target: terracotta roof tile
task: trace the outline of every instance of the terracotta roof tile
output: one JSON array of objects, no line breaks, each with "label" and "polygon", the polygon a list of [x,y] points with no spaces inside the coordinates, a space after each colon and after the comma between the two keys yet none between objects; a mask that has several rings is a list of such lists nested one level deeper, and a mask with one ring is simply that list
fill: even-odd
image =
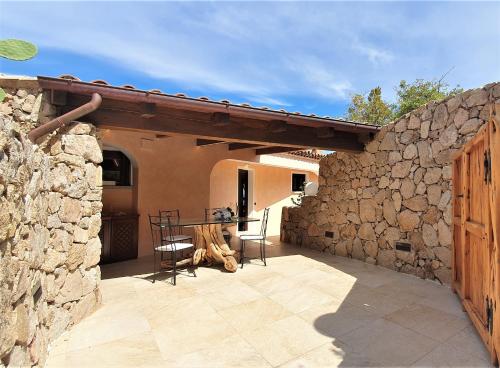
[{"label": "terracotta roof tile", "polygon": [[[248,108],[272,112],[277,112],[287,114],[291,114],[303,117],[309,117],[317,119],[321,119],[335,121],[341,121],[355,126],[366,125],[364,124],[337,118],[333,118],[329,116],[325,116],[321,117],[315,114],[304,114],[300,112],[289,112],[284,109],[275,109],[265,106],[257,107],[247,103],[242,103],[238,105],[233,103],[227,99],[223,99],[218,102],[209,99],[208,97],[202,96],[198,98],[192,98],[183,93],[169,94],[165,93],[158,89],[152,89],[148,91],[138,89],[132,85],[126,84],[118,88],[133,90],[140,92],[153,93],[172,97],[174,96],[194,100],[205,101],[215,103],[221,103]],[[75,76],[67,74],[63,74],[57,78],[69,80],[85,83]],[[113,87],[116,88],[118,86],[113,86],[104,80],[97,79],[90,82],[90,83]],[[51,78],[49,77],[39,77],[42,78]]]},{"label": "terracotta roof tile", "polygon": [[104,80],[94,80],[92,81],[90,81],[92,82],[90,83],[103,85],[110,86],[110,84]]},{"label": "terracotta roof tile", "polygon": [[74,76],[67,74],[62,74],[64,75],[60,75],[58,78],[70,80],[80,81],[80,79]]},{"label": "terracotta roof tile", "polygon": [[328,155],[321,152],[322,151],[312,150],[300,150],[302,151],[297,151],[287,152],[287,154],[297,156],[313,159],[318,161],[322,158],[327,156]]}]

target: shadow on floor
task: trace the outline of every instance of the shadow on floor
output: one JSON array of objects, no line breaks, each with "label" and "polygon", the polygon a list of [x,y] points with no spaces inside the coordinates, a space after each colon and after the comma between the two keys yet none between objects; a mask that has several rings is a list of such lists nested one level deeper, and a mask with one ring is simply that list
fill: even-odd
[{"label": "shadow on floor", "polygon": [[[323,367],[338,366],[342,367],[363,366],[488,366],[487,357],[457,300],[448,288],[418,278],[350,259],[333,256],[313,250],[281,243],[275,236],[267,247],[268,267],[264,267],[259,259],[259,246],[248,243],[246,254],[254,259],[243,267],[262,279],[257,290],[266,289],[265,297],[283,306],[319,333],[312,337],[325,336],[329,342],[310,350],[298,345],[286,349],[305,351],[282,367]],[[102,266],[102,280],[129,277],[152,281],[153,257],[147,256],[135,260]],[[267,273],[278,274],[282,282],[291,281],[288,290],[270,291],[265,284]],[[280,326],[286,333],[278,331],[274,334],[290,345],[297,343],[294,339],[307,338],[299,336],[304,332],[293,330],[294,326]],[[171,272],[165,272],[157,275],[159,282],[170,282]],[[239,249],[238,239],[233,239],[231,248]],[[212,267],[224,273],[222,265]],[[178,278],[190,277],[181,273]],[[238,267],[235,276],[242,271]]]}]

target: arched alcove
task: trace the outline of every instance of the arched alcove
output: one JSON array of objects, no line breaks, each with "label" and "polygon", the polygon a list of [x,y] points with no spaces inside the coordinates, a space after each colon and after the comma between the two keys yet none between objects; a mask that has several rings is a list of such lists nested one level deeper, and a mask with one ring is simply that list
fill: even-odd
[{"label": "arched alcove", "polygon": [[138,173],[139,168],[137,162],[132,154],[125,148],[114,145],[103,144],[103,161],[101,165],[103,170],[103,196],[102,200],[104,213],[137,213],[139,176]]}]

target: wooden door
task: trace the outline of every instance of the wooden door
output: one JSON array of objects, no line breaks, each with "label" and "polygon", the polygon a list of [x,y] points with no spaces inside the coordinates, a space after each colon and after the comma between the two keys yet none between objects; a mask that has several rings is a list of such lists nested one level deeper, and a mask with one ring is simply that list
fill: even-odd
[{"label": "wooden door", "polygon": [[[499,207],[492,202],[493,180],[493,165],[499,165],[498,161],[492,161],[491,150],[491,139],[498,139],[498,134],[492,136],[492,123],[490,120],[462,150],[455,158],[453,165],[453,287],[460,297],[464,306],[472,321],[491,353],[492,361],[496,361],[496,352],[498,344],[498,323],[494,321],[495,307],[498,302],[498,287],[495,281],[498,277],[498,237],[494,237],[493,218],[498,215]],[[497,145],[496,140],[493,145]]]},{"label": "wooden door", "polygon": [[[248,204],[249,194],[249,174],[248,170],[238,169],[238,217],[248,217],[249,202]],[[238,225],[238,231],[246,231],[248,228],[248,223],[244,222],[240,222]]]},{"label": "wooden door", "polygon": [[491,183],[490,187],[491,219],[494,240],[493,245],[494,250],[492,267],[493,273],[493,281],[492,288],[494,296],[494,301],[495,309],[493,312],[493,329],[492,333],[493,339],[493,350],[492,355],[496,357],[496,363],[500,362],[500,104],[496,103],[494,107],[491,116],[488,128],[489,132],[490,149],[491,155]]}]

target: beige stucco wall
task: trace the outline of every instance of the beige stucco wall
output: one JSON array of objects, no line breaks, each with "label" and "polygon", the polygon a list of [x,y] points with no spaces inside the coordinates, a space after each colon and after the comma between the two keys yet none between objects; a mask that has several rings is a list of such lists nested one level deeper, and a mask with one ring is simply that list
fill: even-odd
[{"label": "beige stucco wall", "polygon": [[[216,145],[201,147],[196,146],[196,139],[191,137],[177,136],[157,138],[155,134],[148,132],[102,129],[100,133],[103,145],[123,150],[130,157],[134,167],[133,187],[120,189],[103,187],[103,211],[115,212],[119,211],[132,212],[135,202],[139,216],[139,257],[152,253],[148,214],[157,214],[159,209],[179,209],[182,217],[203,217],[205,208],[234,204],[237,198],[237,166],[249,165],[255,172],[255,201],[257,201],[255,216],[262,217],[262,209],[268,206],[272,206],[269,224],[270,236],[279,234],[281,206],[291,204],[291,173],[300,171],[261,165],[253,162],[257,160],[254,150],[228,151],[227,145]],[[309,173],[310,178],[317,181],[317,174]]]},{"label": "beige stucco wall", "polygon": [[156,138],[155,133],[104,129],[99,132],[104,145],[124,150],[134,163],[136,171],[133,181],[133,187],[129,191],[112,188],[104,188],[103,195],[103,207],[114,211],[126,209],[119,202],[123,201],[129,204],[135,188],[137,192],[137,211],[140,215],[139,222],[139,257],[152,253],[150,234],[148,219],[148,214],[157,214],[159,209],[179,209],[182,217],[199,217],[204,215],[204,208],[209,207],[210,195],[210,175],[215,164],[226,157],[251,161],[256,157],[253,151],[247,150],[229,152],[226,146],[220,145],[197,147],[195,138],[182,136]]},{"label": "beige stucco wall", "polygon": [[[250,177],[253,177],[253,197],[252,201],[254,205],[249,210],[249,216],[261,218],[265,208],[270,207],[267,235],[271,236],[280,234],[281,214],[281,210],[283,206],[289,206],[293,205],[291,198],[298,197],[296,193],[292,192],[291,183],[291,179],[292,173],[305,173],[308,181],[318,182],[318,176],[314,173],[301,170],[290,169],[251,163],[233,160],[224,160],[217,163],[212,171],[210,179],[210,207],[222,207],[230,206],[234,209],[237,196],[238,169],[245,169],[250,171]],[[258,232],[260,229],[260,223],[250,223],[248,230],[250,232]],[[234,226],[231,230],[235,230]]]}]

